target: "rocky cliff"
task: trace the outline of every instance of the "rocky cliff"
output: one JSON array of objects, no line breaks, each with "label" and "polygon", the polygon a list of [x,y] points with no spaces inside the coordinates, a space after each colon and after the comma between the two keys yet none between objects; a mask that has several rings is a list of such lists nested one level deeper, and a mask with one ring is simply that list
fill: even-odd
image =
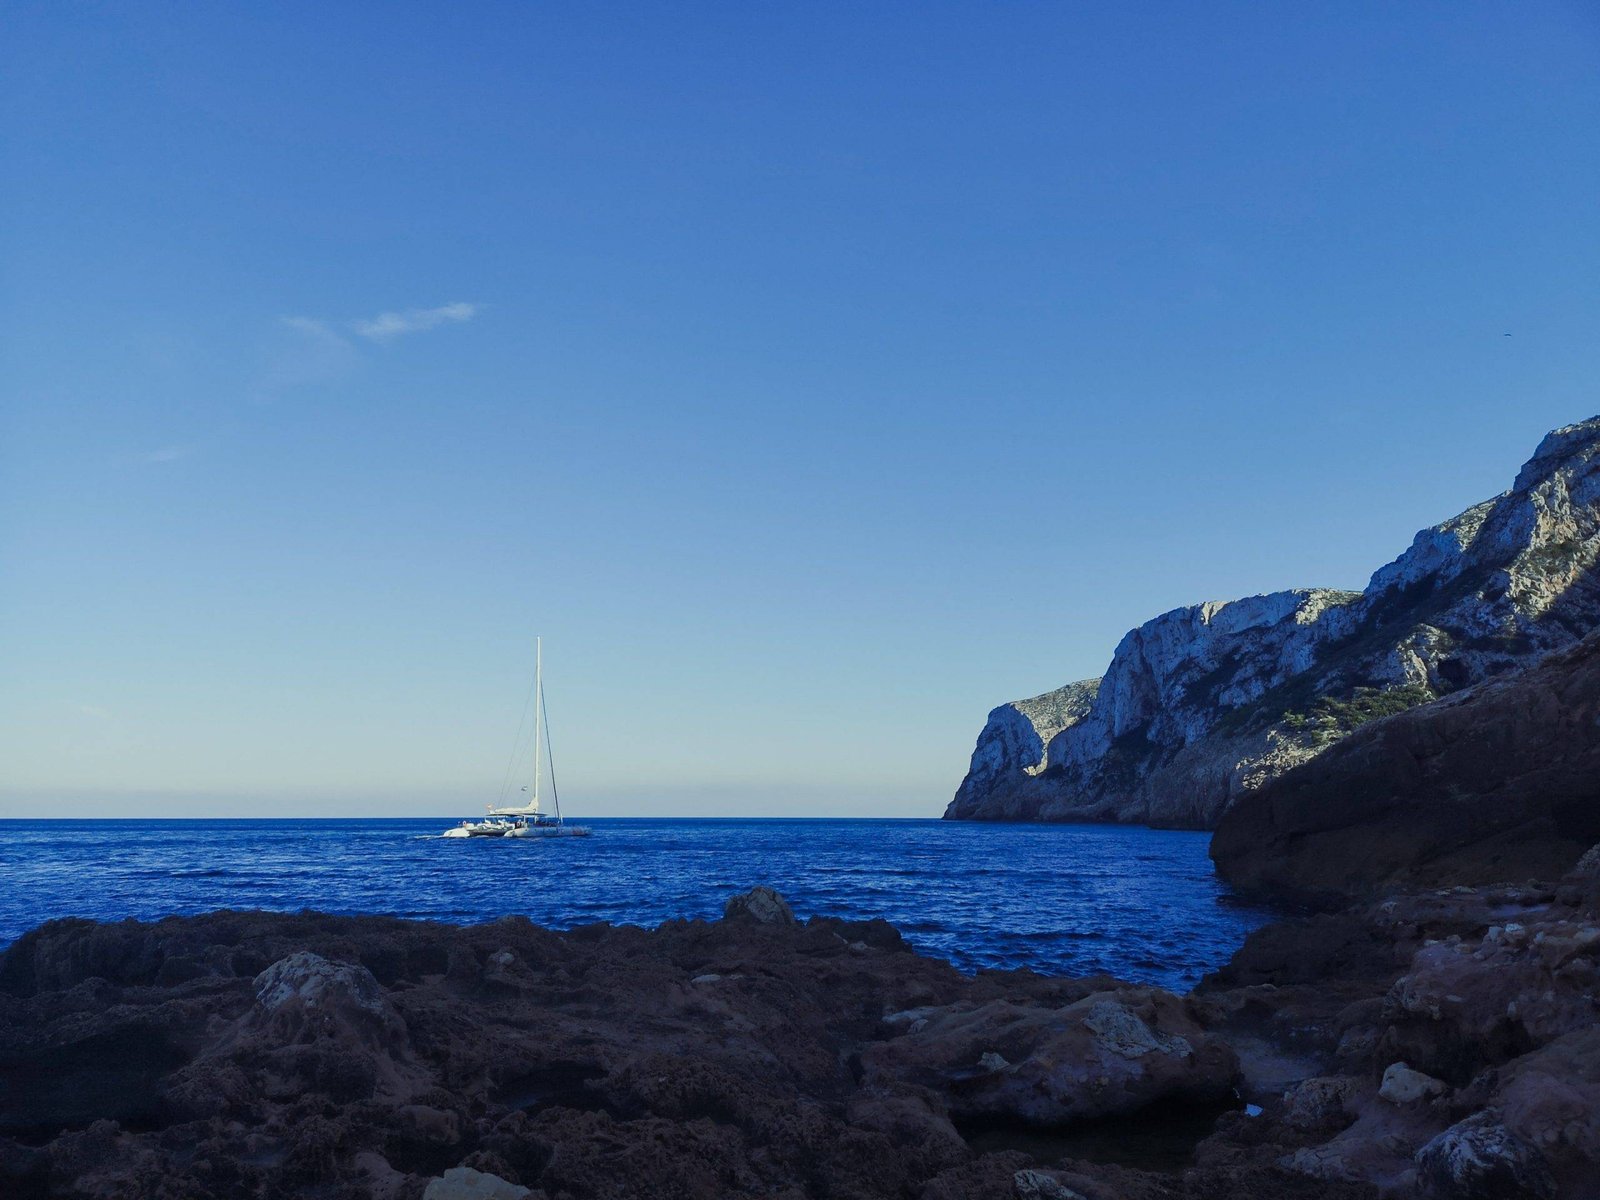
[{"label": "rocky cliff", "polygon": [[1220,874],[1244,890],[1330,903],[1398,886],[1475,884],[1562,876],[1600,837],[1600,637],[1600,632],[1522,672],[1488,681],[1438,701],[1367,725],[1326,752],[1242,798],[1223,816],[1210,848]]},{"label": "rocky cliff", "polygon": [[993,709],[974,751],[971,768],[945,815],[953,819],[1106,820],[1211,828],[1234,799],[1321,753],[1370,720],[1411,708],[1536,661],[1547,652],[1573,643],[1600,622],[1600,421],[1599,417],[1549,433],[1507,491],[1417,535],[1409,549],[1374,574],[1364,592],[1303,589],[1174,610],[1126,634],[1103,677]]}]

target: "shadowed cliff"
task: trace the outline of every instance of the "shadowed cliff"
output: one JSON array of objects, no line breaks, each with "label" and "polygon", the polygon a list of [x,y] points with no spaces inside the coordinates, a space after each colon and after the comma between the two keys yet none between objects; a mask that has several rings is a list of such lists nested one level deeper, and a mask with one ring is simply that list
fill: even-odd
[{"label": "shadowed cliff", "polygon": [[1243,797],[1221,818],[1210,852],[1222,876],[1243,890],[1319,902],[1405,885],[1471,884],[1561,876],[1600,838],[1600,633],[1511,677],[1490,681],[1429,705],[1382,719],[1352,734],[1320,756]]}]

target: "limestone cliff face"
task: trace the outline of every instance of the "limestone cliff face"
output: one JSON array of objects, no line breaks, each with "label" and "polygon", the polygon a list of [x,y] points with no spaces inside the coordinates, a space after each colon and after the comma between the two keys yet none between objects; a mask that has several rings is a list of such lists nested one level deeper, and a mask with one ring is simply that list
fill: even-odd
[{"label": "limestone cliff face", "polygon": [[1104,677],[994,709],[980,735],[968,774],[945,816],[964,819],[1109,820],[1210,828],[1234,799],[1315,756],[1364,723],[1532,663],[1546,652],[1573,643],[1600,623],[1600,421],[1599,417],[1548,434],[1508,491],[1416,536],[1409,550],[1376,572],[1363,593],[1307,588],[1179,609],[1151,620],[1123,637]]},{"label": "limestone cliff face", "polygon": [[1044,768],[1046,742],[1087,715],[1102,681],[1093,679],[1077,682],[1033,698],[1004,704],[992,710],[975,748],[969,771],[951,808],[969,804],[985,806],[991,819],[1029,819],[1032,779]]}]

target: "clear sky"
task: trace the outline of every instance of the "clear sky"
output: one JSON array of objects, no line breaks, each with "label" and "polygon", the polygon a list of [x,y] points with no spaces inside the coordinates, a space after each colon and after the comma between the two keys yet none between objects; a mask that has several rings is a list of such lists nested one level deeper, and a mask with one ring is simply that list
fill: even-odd
[{"label": "clear sky", "polygon": [[0,16],[0,438],[0,815],[466,813],[499,787],[541,632],[563,796],[583,813],[939,814],[991,705],[1100,673],[1125,629],[1175,605],[1303,585],[1360,586],[1420,528],[1504,488],[1546,429],[1600,412],[1600,18],[1592,4],[604,4],[7,4]]}]

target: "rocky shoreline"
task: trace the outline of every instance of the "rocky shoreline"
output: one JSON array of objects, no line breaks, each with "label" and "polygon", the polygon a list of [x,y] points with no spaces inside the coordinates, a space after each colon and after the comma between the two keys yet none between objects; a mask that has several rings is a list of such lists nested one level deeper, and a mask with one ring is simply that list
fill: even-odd
[{"label": "rocky shoreline", "polygon": [[55,921],[25,936],[0,958],[0,1194],[9,1197],[372,1197],[390,1200],[778,1197],[956,1198],[1527,1197],[1600,1197],[1600,855],[1560,882],[1419,892],[1263,928],[1188,997],[1102,978],[1052,979],[1024,971],[963,973],[911,950],[886,923],[798,919],[766,888],[732,899],[723,920],[548,931],[516,917],[468,928],[374,917],[229,912],[150,923]]}]

